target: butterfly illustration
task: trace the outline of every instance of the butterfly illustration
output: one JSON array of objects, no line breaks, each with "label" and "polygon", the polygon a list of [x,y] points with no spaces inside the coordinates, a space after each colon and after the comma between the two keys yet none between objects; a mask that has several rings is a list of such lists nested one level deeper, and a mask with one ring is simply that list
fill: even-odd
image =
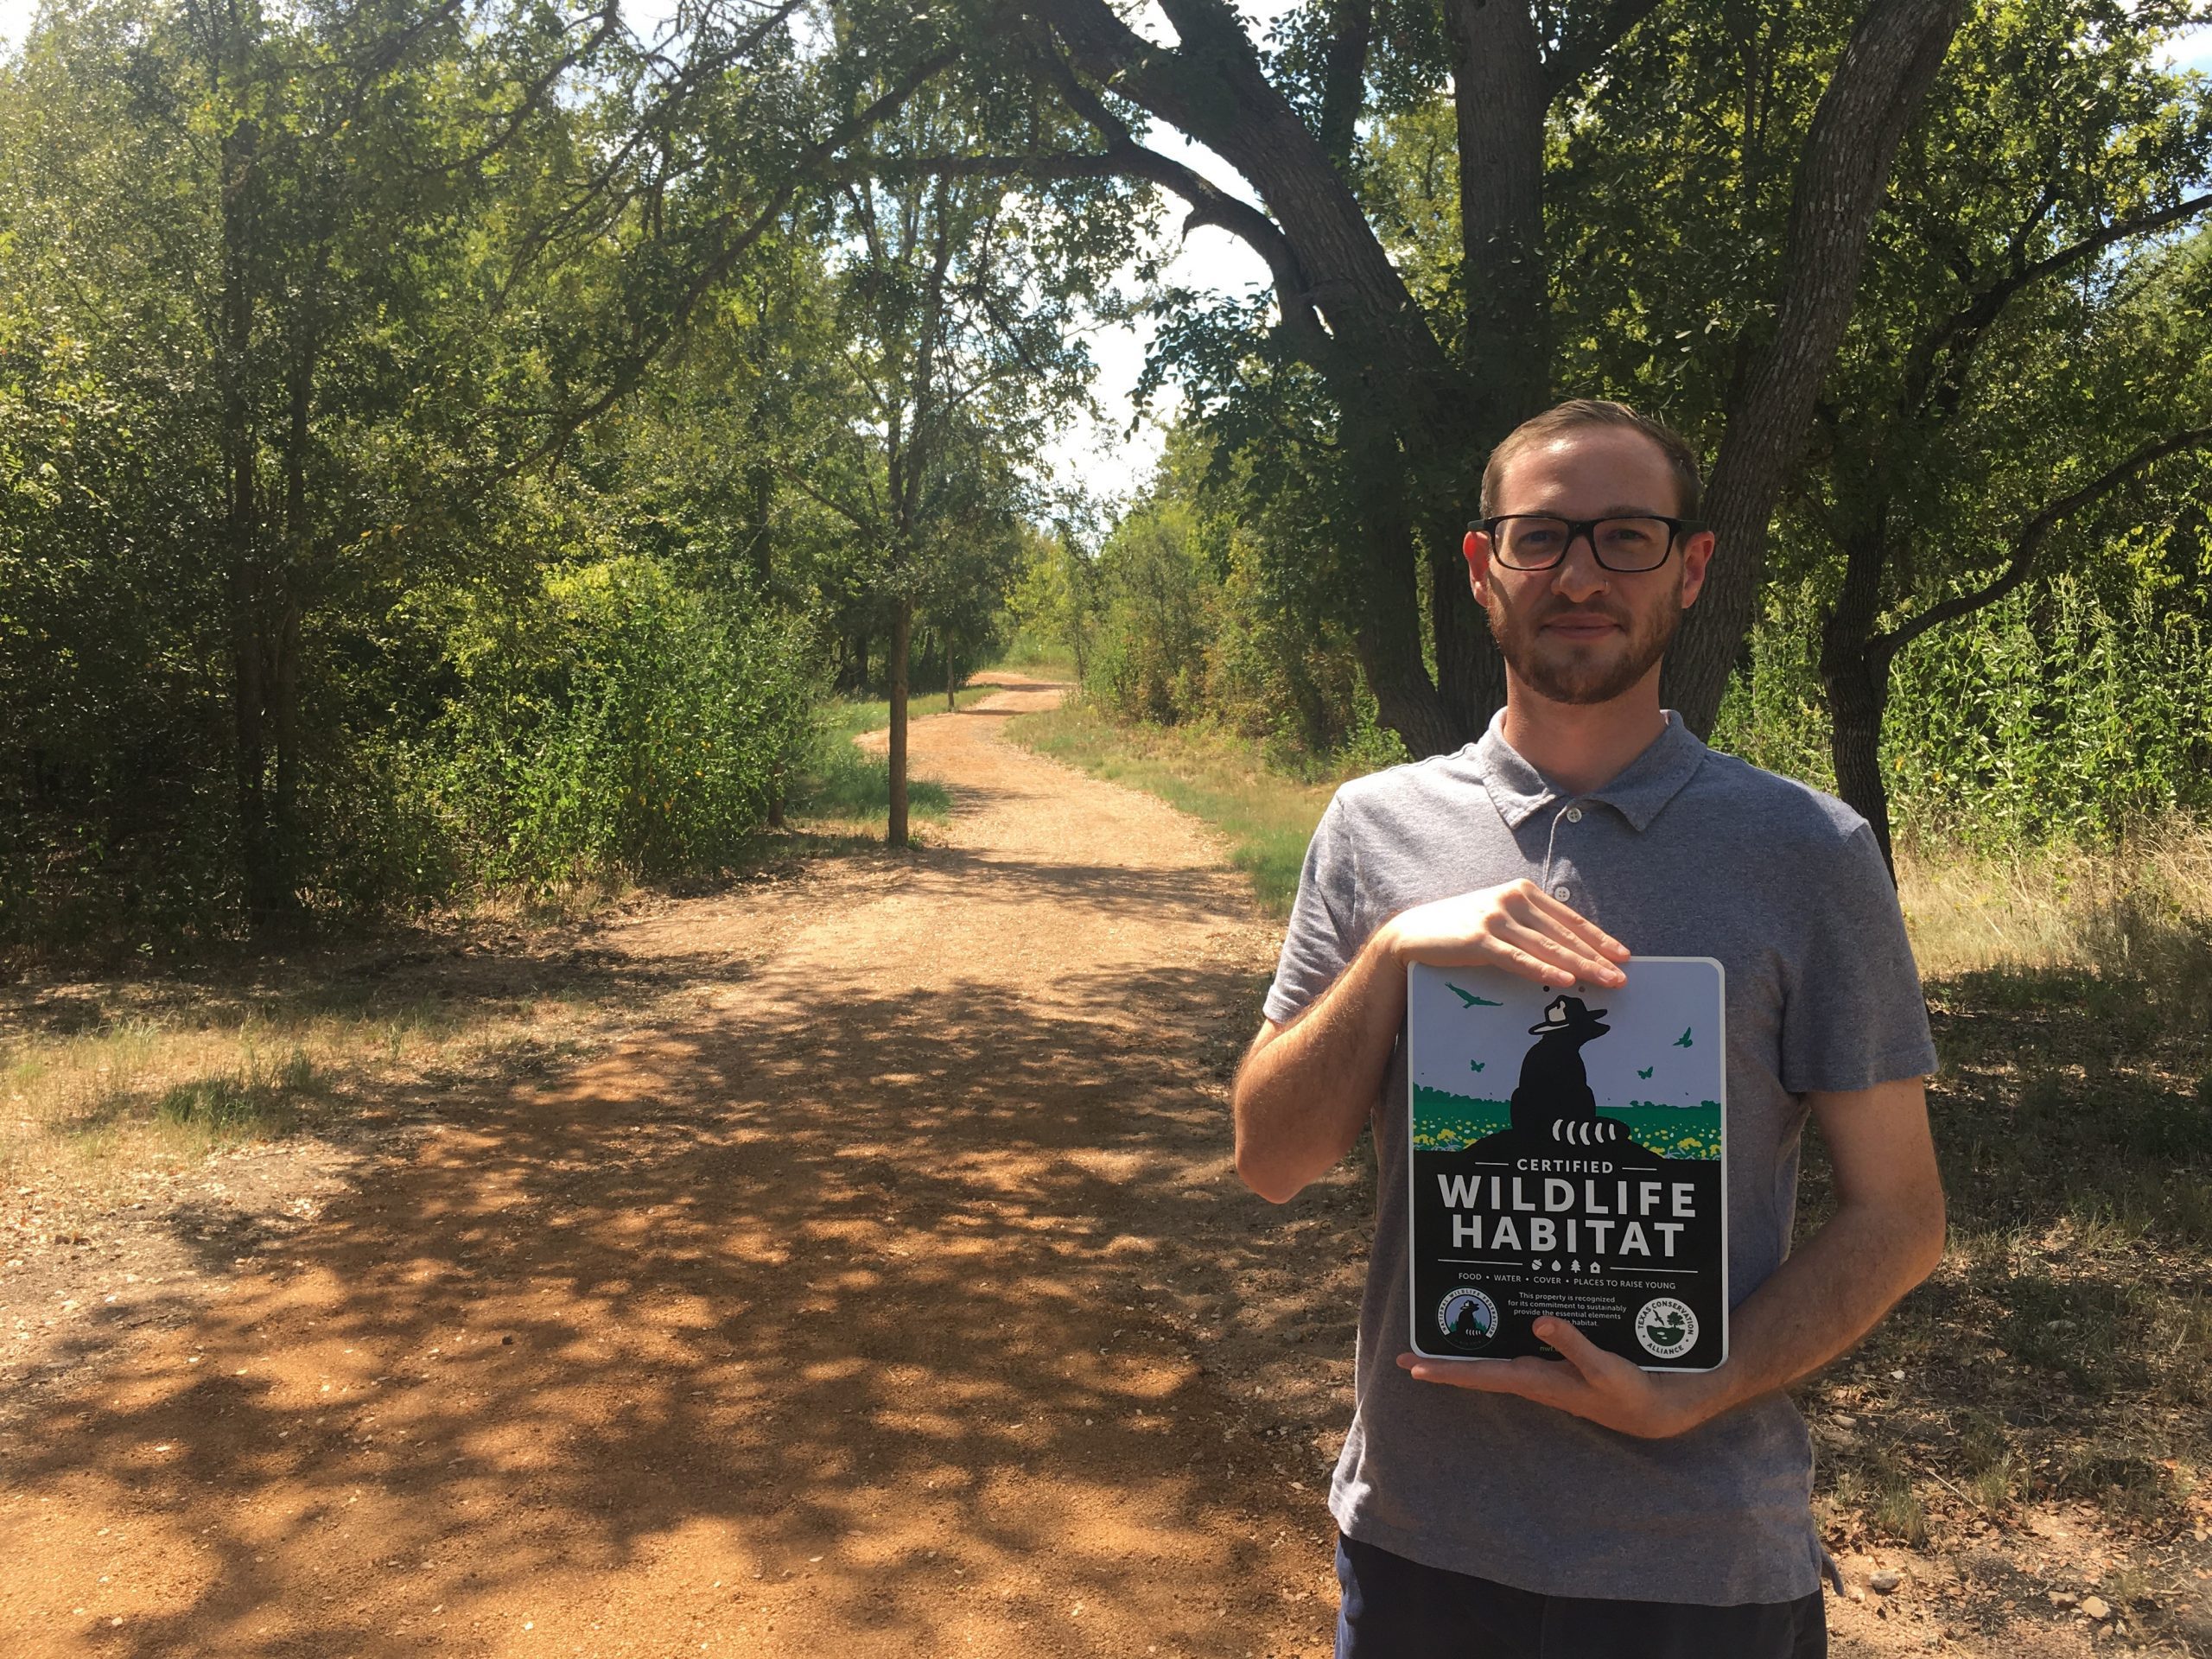
[{"label": "butterfly illustration", "polygon": [[1447,982],[1447,988],[1461,999],[1463,1007],[1501,1007],[1502,1003],[1480,997]]},{"label": "butterfly illustration", "polygon": [[1639,1069],[1637,1072],[1639,1078],[1647,1080],[1650,1078],[1656,1067]]},{"label": "butterfly illustration", "polygon": [[1484,1068],[1486,1063],[1480,1061],[1471,1061],[1471,1069],[1476,1072],[1481,1072]]},{"label": "butterfly illustration", "polygon": [[1672,1046],[1688,1048],[1694,1046],[1692,1039],[1692,1027],[1686,1027],[1685,1032]]}]

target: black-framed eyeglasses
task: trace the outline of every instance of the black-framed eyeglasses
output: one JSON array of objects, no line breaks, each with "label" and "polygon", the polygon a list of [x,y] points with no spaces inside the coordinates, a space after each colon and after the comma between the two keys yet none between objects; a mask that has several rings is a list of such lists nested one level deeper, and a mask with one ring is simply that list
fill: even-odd
[{"label": "black-framed eyeglasses", "polygon": [[1597,563],[1610,572],[1630,574],[1649,571],[1664,563],[1679,537],[1702,531],[1702,522],[1644,514],[1578,521],[1542,514],[1506,514],[1473,522],[1469,527],[1489,537],[1493,558],[1506,568],[1523,571],[1544,570],[1560,563],[1574,538],[1586,537]]}]

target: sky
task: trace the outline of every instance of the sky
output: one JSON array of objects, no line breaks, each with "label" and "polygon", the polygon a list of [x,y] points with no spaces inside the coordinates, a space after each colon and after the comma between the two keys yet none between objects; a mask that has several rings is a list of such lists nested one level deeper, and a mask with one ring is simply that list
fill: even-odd
[{"label": "sky", "polygon": [[[1160,421],[1173,415],[1173,393],[1164,394],[1153,410],[1154,419],[1131,434],[1132,396],[1152,332],[1148,325],[1119,324],[1096,329],[1090,346],[1099,370],[1094,390],[1100,417],[1080,422],[1048,449],[1043,462],[1048,482],[1058,486],[1080,482],[1102,505],[1125,499],[1145,483],[1163,443]],[[1243,241],[1215,228],[1201,227],[1184,238],[1172,202],[1163,219],[1163,245],[1174,252],[1164,278],[1170,283],[1241,296],[1268,280],[1263,263]],[[1211,152],[1160,130],[1147,142],[1203,173],[1218,186],[1251,200],[1253,194],[1226,164]],[[2212,73],[2212,27],[2197,29],[2176,43],[2169,54],[2176,62]],[[18,38],[35,9],[36,0],[0,0],[0,41]],[[1244,15],[1259,29],[1293,8],[1295,0],[1239,0]],[[673,10],[669,0],[626,0],[633,22],[640,23]],[[1165,41],[1173,37],[1155,10],[1139,25]]]}]

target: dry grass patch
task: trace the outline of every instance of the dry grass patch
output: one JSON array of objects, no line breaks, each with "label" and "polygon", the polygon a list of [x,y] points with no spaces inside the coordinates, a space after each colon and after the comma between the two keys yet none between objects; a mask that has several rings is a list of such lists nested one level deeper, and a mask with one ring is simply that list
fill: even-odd
[{"label": "dry grass patch", "polygon": [[327,950],[161,978],[23,982],[0,994],[0,1230],[46,1235],[140,1192],[147,1171],[191,1165],[219,1150],[278,1139],[302,1130],[340,1134],[365,1103],[543,1063],[594,1045],[646,988],[573,948],[559,948],[576,930],[551,925],[537,933],[509,932],[500,950],[480,926],[442,940]]},{"label": "dry grass patch", "polygon": [[[2183,826],[2135,837],[2110,852],[2050,848],[2002,859],[1921,849],[1900,856],[1901,891],[1926,983],[1944,1070],[1930,1086],[1931,1111],[1950,1205],[1951,1244],[1940,1270],[1853,1353],[1803,1390],[1820,1446],[1820,1506],[1834,1543],[1923,1547],[1939,1562],[1996,1546],[2053,1588],[2098,1591],[2140,1631],[2187,1647],[2205,1619],[2212,1440],[2212,833]],[[1808,1151],[1802,1226],[1815,1226],[1830,1203],[1824,1160]]]},{"label": "dry grass patch", "polygon": [[2212,988],[2212,830],[2183,820],[2139,832],[2112,850],[2059,845],[1997,854],[1900,845],[1897,859],[1900,893],[1923,973],[1934,980],[1986,970],[2016,976],[2074,969],[2145,982],[2157,992]]}]

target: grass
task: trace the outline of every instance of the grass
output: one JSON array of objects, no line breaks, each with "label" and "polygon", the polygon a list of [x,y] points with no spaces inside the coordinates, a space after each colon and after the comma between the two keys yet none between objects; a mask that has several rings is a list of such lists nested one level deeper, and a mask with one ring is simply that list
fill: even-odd
[{"label": "grass", "polygon": [[[432,951],[358,943],[245,969],[226,963],[199,974],[14,986],[0,1001],[0,1187],[52,1224],[95,1214],[134,1191],[147,1170],[190,1166],[215,1153],[319,1128],[374,1096],[450,1083],[588,1047],[615,1027],[617,1005],[635,999],[620,986],[545,984],[561,972],[521,974],[474,936],[446,941],[448,960]],[[569,969],[590,981],[594,969]]]},{"label": "grass", "polygon": [[[836,698],[824,702],[820,711],[816,754],[791,790],[788,810],[794,820],[813,826],[864,831],[880,828],[888,820],[890,774],[887,757],[879,750],[860,747],[854,740],[889,726],[889,705],[887,701]],[[909,817],[919,821],[941,822],[950,814],[950,798],[942,785],[909,777]],[[908,698],[909,722],[944,712],[942,693]],[[956,693],[959,706],[966,706],[989,694],[993,687],[969,687]]]},{"label": "grass", "polygon": [[992,665],[992,669],[1043,681],[1074,684],[1080,677],[1075,663],[1046,651],[1024,648],[1018,640],[1016,645]]},{"label": "grass", "polygon": [[[890,706],[888,700],[832,697],[822,704],[821,717],[824,732],[848,740],[889,727]],[[946,711],[944,693],[932,692],[910,696],[906,701],[909,722]],[[997,688],[988,685],[962,686],[955,694],[956,707],[963,709],[992,694]]]},{"label": "grass", "polygon": [[[1856,1350],[1798,1390],[1817,1430],[1829,1420],[1854,1426],[1822,1435],[1818,1505],[1833,1545],[1872,1541],[1943,1551],[2039,1505],[2088,1505],[2116,1556],[2202,1527],[2202,1485],[2212,1471],[2212,829],[2182,823],[2103,849],[2053,846],[2000,857],[1929,846],[1900,849],[1900,897],[1924,978],[1944,1070],[1930,1086],[1931,1115],[1950,1200],[1950,1245],[1942,1266]],[[1287,912],[1307,839],[1330,791],[1265,768],[1249,744],[1211,733],[1124,728],[1081,703],[1013,722],[1016,740],[1096,774],[1148,790],[1222,830],[1268,912]],[[1800,1234],[1820,1224],[1833,1202],[1828,1172],[1812,1137],[1807,1154]]]}]

